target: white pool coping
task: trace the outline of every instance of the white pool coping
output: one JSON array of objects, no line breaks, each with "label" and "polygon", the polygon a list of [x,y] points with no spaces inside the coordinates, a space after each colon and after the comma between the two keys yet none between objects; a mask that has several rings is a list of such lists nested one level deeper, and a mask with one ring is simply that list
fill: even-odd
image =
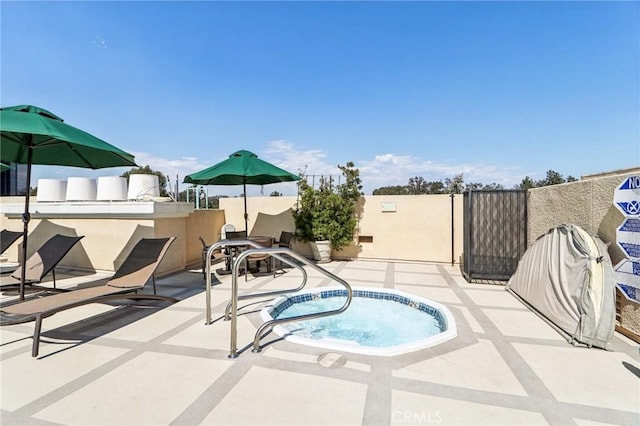
[{"label": "white pool coping", "polygon": [[[454,317],[445,305],[416,295],[398,290],[364,287],[352,287],[353,290],[366,291],[396,295],[407,298],[413,301],[431,306],[440,312],[445,322],[446,330],[442,332],[427,338],[404,344],[385,347],[376,347],[364,346],[353,341],[334,338],[312,339],[293,334],[282,325],[278,325],[273,328],[274,332],[289,342],[331,350],[367,355],[392,357],[405,354],[435,346],[450,340],[458,336],[457,325]],[[274,319],[272,313],[277,306],[282,303],[289,297],[305,294],[316,294],[327,291],[338,290],[344,290],[344,286],[333,286],[317,288],[307,291],[280,296],[260,312],[261,319],[266,322]]]}]

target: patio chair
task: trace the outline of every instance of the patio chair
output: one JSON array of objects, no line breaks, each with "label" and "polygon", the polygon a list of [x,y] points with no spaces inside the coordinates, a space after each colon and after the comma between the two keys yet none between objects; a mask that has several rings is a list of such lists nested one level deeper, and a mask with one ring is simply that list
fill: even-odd
[{"label": "patio chair", "polygon": [[[53,283],[53,289],[56,290],[55,268],[77,242],[81,240],[85,236],[68,236],[60,234],[56,234],[39,247],[34,254],[29,257],[25,264],[25,285],[30,286],[30,290],[51,290],[51,288],[38,285],[50,271],[52,273]],[[18,289],[20,284],[8,284],[0,287],[1,292],[11,291]],[[21,277],[22,264],[13,273],[11,277],[20,281]]]},{"label": "patio chair", "polygon": [[[65,310],[89,304],[121,299],[143,299],[160,300],[172,303],[178,302],[174,298],[157,295],[156,290],[154,273],[170,246],[176,238],[171,236],[164,238],[142,238],[134,247],[110,280],[103,285],[78,289],[26,301],[6,306],[0,307],[0,325],[6,325],[27,322],[35,319],[32,352],[33,357],[38,357],[41,328],[43,319]],[[143,289],[150,278],[153,282],[153,294],[136,294]]]},{"label": "patio chair", "polygon": [[[227,223],[222,226],[220,234],[220,240],[228,239],[227,234],[232,234],[236,239],[240,237],[234,235],[239,234],[244,235],[244,231],[237,233],[234,225]],[[203,278],[206,279],[206,270],[205,272],[206,264],[206,258],[208,250],[210,245],[206,243],[203,237],[199,235],[199,239],[202,245],[202,268]],[[230,254],[230,250],[225,247],[224,252],[226,259],[229,259]],[[244,236],[241,237],[244,238]]]},{"label": "patio chair", "polygon": [[20,231],[11,231],[4,229],[0,233],[0,254],[4,253],[7,249],[17,241],[24,233]]},{"label": "patio chair", "polygon": [[236,230],[235,226],[233,224],[227,223],[221,227],[220,238],[222,240],[227,238],[226,234],[228,233],[226,232],[235,232]]},{"label": "patio chair", "polygon": [[[267,264],[267,272],[271,273],[273,270],[273,275],[275,278],[275,269],[273,264],[274,258],[268,254],[256,253],[258,254],[252,254],[245,258],[245,281],[247,281],[247,277],[249,269],[250,264],[251,260],[256,262],[256,266],[259,272],[260,266],[260,261],[268,259]],[[273,237],[251,237],[250,239],[258,244],[263,247],[269,248],[273,246],[274,241]]]},{"label": "patio chair", "polygon": [[[280,248],[285,248],[292,249],[292,246],[291,241],[293,237],[293,232],[286,231],[282,231],[280,235],[279,240],[274,242],[275,246],[279,247]],[[282,270],[285,266],[285,262],[279,261],[279,266]]]},{"label": "patio chair", "polygon": [[283,231],[282,230],[279,240],[274,243],[279,247],[282,247],[291,249],[291,240],[293,236],[293,232]]},{"label": "patio chair", "polygon": [[246,239],[247,237],[246,231],[227,231],[226,234],[226,239]]},{"label": "patio chair", "polygon": [[208,250],[210,246],[207,244],[202,236],[198,237],[202,245],[201,260],[203,277],[206,279],[206,258]]}]

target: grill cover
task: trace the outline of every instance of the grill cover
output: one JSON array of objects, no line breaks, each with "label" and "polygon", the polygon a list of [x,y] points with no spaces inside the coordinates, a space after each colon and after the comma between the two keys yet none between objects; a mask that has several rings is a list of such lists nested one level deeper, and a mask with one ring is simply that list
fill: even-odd
[{"label": "grill cover", "polygon": [[607,250],[607,246],[596,236],[591,235],[577,225],[561,225],[550,229],[547,233],[540,236],[532,246],[528,248],[519,263],[516,271],[509,281],[506,288],[518,296],[569,336],[569,340],[573,343],[578,342],[590,346],[605,348],[613,335],[615,324],[615,284],[612,265]]}]

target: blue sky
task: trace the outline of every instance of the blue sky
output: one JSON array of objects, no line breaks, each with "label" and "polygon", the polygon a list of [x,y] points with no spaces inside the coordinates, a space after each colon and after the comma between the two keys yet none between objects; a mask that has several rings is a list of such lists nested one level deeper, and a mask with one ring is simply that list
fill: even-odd
[{"label": "blue sky", "polygon": [[[636,2],[60,2],[1,2],[0,105],[33,104],[49,109],[70,123],[136,155],[136,161],[179,179],[220,161],[237,149],[247,149],[293,173],[303,169],[312,174],[338,173],[336,166],[352,160],[360,170],[366,195],[380,186],[405,185],[413,175],[440,181],[463,172],[465,182],[500,183],[510,188],[527,176],[541,180],[549,169],[577,177],[640,165],[640,8]],[[102,176],[119,174],[127,168],[90,171],[75,168],[35,166],[33,179],[75,176]],[[210,187],[209,194],[239,195],[240,187]],[[293,196],[295,184],[265,186],[265,195],[275,189]],[[259,186],[248,189],[248,195],[260,194]]]}]

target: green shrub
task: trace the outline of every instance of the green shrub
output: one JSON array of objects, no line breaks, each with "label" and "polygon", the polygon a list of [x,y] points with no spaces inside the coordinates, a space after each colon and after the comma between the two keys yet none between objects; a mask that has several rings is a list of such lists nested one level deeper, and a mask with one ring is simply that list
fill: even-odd
[{"label": "green shrub", "polygon": [[345,179],[344,183],[334,186],[330,179],[321,178],[319,188],[313,188],[304,176],[299,182],[299,200],[293,213],[296,226],[296,237],[303,242],[329,240],[333,249],[339,250],[350,244],[353,240],[355,228],[358,222],[357,210],[362,188],[359,176],[359,170],[354,168],[354,162],[349,162],[344,166],[338,166]]}]

